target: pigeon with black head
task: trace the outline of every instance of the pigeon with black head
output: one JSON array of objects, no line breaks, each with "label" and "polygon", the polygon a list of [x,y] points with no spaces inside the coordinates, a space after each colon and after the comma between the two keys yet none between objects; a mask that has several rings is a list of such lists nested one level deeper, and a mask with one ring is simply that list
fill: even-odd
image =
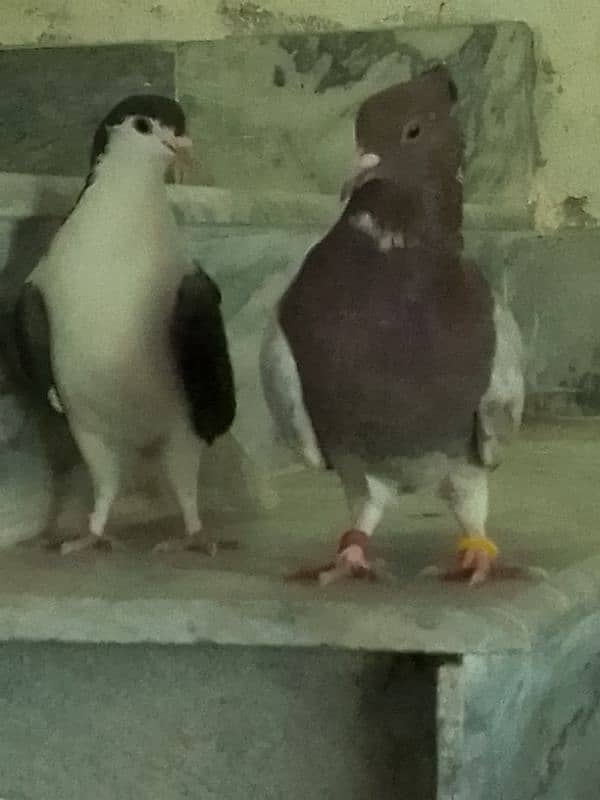
[{"label": "pigeon with black head", "polygon": [[191,151],[183,109],[175,100],[153,94],[127,97],[109,112],[95,131],[91,153],[91,171],[81,196],[22,290],[15,309],[15,333],[22,367],[34,390],[48,397],[55,409],[65,415],[92,477],[95,498],[88,529],[78,540],[63,542],[63,554],[108,542],[105,529],[111,507],[125,479],[142,453],[156,453],[182,509],[186,537],[172,537],[160,549],[187,547],[215,552],[203,530],[198,504],[198,480],[203,451],[230,428],[235,414],[234,384],[222,314],[220,290],[212,279],[188,257],[167,196],[165,176],[175,163]]}]

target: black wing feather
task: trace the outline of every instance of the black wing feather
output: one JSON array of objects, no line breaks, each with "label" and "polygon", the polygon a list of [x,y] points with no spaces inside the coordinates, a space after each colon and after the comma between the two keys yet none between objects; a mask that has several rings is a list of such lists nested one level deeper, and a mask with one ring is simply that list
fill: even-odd
[{"label": "black wing feather", "polygon": [[184,387],[194,428],[197,435],[209,444],[229,430],[235,417],[236,407],[234,380],[224,323],[221,311],[221,293],[217,284],[197,265],[196,272],[186,276],[179,287],[171,323],[171,345],[178,371]]},{"label": "black wing feather", "polygon": [[45,399],[54,384],[51,355],[50,324],[44,299],[41,290],[32,283],[26,283],[21,290],[14,309],[14,345],[16,360],[22,374],[36,394]]}]

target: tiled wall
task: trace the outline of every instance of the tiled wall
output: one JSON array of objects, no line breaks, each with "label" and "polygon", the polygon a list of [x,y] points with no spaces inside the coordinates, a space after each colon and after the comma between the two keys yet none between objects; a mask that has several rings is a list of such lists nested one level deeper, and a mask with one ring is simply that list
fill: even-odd
[{"label": "tiled wall", "polygon": [[459,88],[459,113],[466,136],[466,195],[468,202],[510,208],[514,215],[525,215],[536,150],[532,95],[535,70],[531,34],[526,25],[507,23],[493,25],[364,31],[233,38],[176,45],[143,45],[0,51],[0,84],[11,88],[0,95],[0,170],[80,176],[86,172],[89,146],[96,124],[114,103],[133,91],[176,94],[188,114],[190,129],[197,142],[197,163],[190,182],[256,191],[275,189],[293,192],[338,193],[353,154],[353,120],[357,108],[371,93],[412,75],[443,59],[450,67]]},{"label": "tiled wall", "polygon": [[12,50],[0,51],[0,85],[4,88],[0,94],[0,171],[65,175],[85,175],[88,169],[91,141],[97,125],[113,105],[128,94],[142,92],[173,95],[175,90],[174,75],[174,53],[156,46],[110,46],[103,47]]}]

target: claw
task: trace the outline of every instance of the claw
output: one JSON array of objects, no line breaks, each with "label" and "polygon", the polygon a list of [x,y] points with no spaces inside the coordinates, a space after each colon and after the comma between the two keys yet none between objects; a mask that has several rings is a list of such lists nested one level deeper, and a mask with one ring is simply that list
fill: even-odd
[{"label": "claw", "polygon": [[362,544],[354,543],[340,550],[332,568],[324,571],[319,574],[318,579],[321,586],[326,586],[345,578],[376,580],[376,576],[374,571],[366,557],[365,548]]},{"label": "claw", "polygon": [[344,533],[340,539],[336,560],[320,567],[301,568],[287,577],[286,581],[304,581],[317,582],[323,587],[347,578],[364,579],[371,581],[377,580],[377,574],[367,557],[367,551],[368,537],[363,531],[351,530]]},{"label": "claw", "polygon": [[445,576],[446,580],[468,580],[470,585],[475,585],[484,582],[491,574],[493,569],[495,557],[476,548],[461,551],[459,558],[459,563],[455,568],[451,568]]},{"label": "claw", "polygon": [[476,585],[485,582],[492,573],[498,553],[498,549],[494,543],[484,536],[465,536],[458,541],[458,564],[447,571],[442,577],[446,580],[468,581],[470,585]]},{"label": "claw", "polygon": [[498,552],[496,545],[490,540],[485,537],[465,537],[459,541],[458,552],[458,563],[449,569],[441,569],[437,567],[429,567],[421,572],[421,576],[434,576],[446,581],[457,581],[467,582],[472,586],[479,585],[491,579],[547,579],[547,574],[543,569],[516,566],[499,563],[497,556]]}]

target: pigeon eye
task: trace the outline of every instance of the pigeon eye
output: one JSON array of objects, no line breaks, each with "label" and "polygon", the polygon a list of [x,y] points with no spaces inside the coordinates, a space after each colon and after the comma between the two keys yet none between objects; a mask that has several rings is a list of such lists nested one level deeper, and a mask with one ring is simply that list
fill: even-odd
[{"label": "pigeon eye", "polygon": [[418,138],[421,132],[421,128],[418,122],[411,121],[405,126],[402,131],[401,137],[403,141],[412,140]]},{"label": "pigeon eye", "polygon": [[144,117],[136,117],[134,121],[134,126],[135,130],[142,134],[147,134],[151,132],[151,124],[149,120]]}]

